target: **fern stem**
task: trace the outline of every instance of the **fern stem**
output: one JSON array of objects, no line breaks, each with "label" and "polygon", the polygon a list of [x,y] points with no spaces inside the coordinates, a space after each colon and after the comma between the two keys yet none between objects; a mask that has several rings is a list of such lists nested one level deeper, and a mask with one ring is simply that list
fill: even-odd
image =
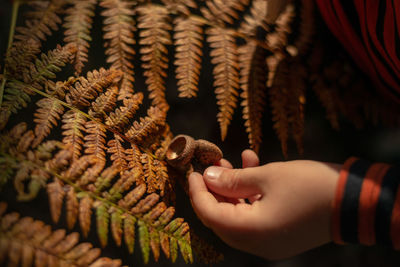
[{"label": "fern stem", "polygon": [[[54,100],[67,108],[79,113],[88,119],[97,123],[106,129],[119,136],[124,140],[129,143],[131,142],[130,139],[118,131],[117,131],[102,123],[102,122],[91,116],[85,112],[67,103],[51,95],[46,93],[26,84],[19,81],[15,81],[18,83],[24,84],[28,89],[46,98],[50,98],[50,99]],[[137,146],[144,152],[148,154],[154,158],[154,159],[158,159],[155,155],[148,150],[143,148],[138,145]]]},{"label": "fern stem", "polygon": [[[14,0],[13,3],[12,9],[12,13],[10,29],[8,38],[7,53],[11,47],[14,36],[19,7],[20,5],[20,0]],[[7,78],[6,79],[7,74],[7,70],[5,65],[4,67],[3,72],[3,78],[0,87],[0,107],[1,107],[3,99],[4,91],[5,86]]]},{"label": "fern stem", "polygon": [[[32,161],[24,159],[21,159],[12,155],[0,151],[0,155],[5,158],[8,158],[12,160],[25,163],[42,170],[50,174],[55,177],[74,188],[78,192],[86,194],[92,198],[111,206],[123,213],[128,214],[133,217],[144,222],[144,223],[153,227],[159,232],[162,232],[168,236],[172,238],[180,239],[180,237],[176,237],[172,233],[165,231],[163,226],[152,226],[152,223],[145,218],[139,214],[132,214],[129,209],[124,208],[105,198],[100,196],[93,192],[88,191],[71,181],[67,178],[54,171],[51,170],[44,166],[42,166]],[[182,241],[186,242],[185,240]]]}]

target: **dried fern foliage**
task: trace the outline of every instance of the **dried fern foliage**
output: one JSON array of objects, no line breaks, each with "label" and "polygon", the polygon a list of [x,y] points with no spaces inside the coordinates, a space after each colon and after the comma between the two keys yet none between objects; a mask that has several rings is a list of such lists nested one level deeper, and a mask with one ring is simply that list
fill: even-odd
[{"label": "dried fern foliage", "polygon": [[93,247],[90,243],[79,243],[79,233],[75,232],[68,234],[65,229],[60,229],[53,231],[50,226],[38,220],[28,217],[21,218],[19,213],[13,212],[5,214],[7,204],[0,202],[0,264],[4,264],[8,263],[8,266],[82,266],[101,267],[109,266],[116,267],[121,266],[121,260],[115,260],[105,257],[101,257],[101,250]]},{"label": "dried fern foliage", "polygon": [[[165,152],[173,136],[167,121],[169,106],[165,93],[174,89],[179,97],[193,98],[202,90],[214,92],[218,109],[216,119],[220,126],[222,139],[226,139],[234,112],[241,108],[250,147],[258,152],[262,139],[262,122],[265,112],[271,112],[274,128],[281,143],[283,154],[287,156],[289,139],[293,139],[299,151],[303,152],[302,139],[304,133],[306,98],[311,88],[326,109],[328,119],[334,128],[338,128],[340,115],[345,115],[358,126],[363,126],[365,110],[368,119],[376,122],[382,118],[389,124],[399,123],[397,106],[380,101],[372,101],[352,66],[340,57],[329,57],[329,49],[320,33],[313,1],[233,0],[226,1],[214,0],[197,1],[189,0],[136,1],[122,0],[40,0],[28,1],[14,0],[14,7],[24,3],[22,24],[17,26],[5,55],[0,86],[0,187],[13,186],[18,201],[33,201],[40,192],[46,192],[53,224],[57,224],[63,217],[68,230],[78,227],[84,239],[94,231],[102,248],[113,242],[131,252],[140,251],[144,263],[164,257],[174,262],[180,257],[186,262],[193,262],[194,257],[203,258],[210,263],[221,256],[196,236],[186,220],[175,214],[175,183],[180,176],[168,167],[165,160]],[[77,234],[65,235],[65,231],[51,232],[48,226],[30,219],[20,219],[13,213],[2,216],[0,258],[6,257],[12,263],[30,263],[41,257],[51,260],[79,262],[80,256],[67,254],[74,250],[95,251],[85,242],[79,246]],[[211,68],[213,81],[212,88],[202,88],[200,79],[205,67]],[[96,29],[100,30],[104,54],[91,53]],[[21,233],[20,228],[28,222],[38,227],[38,232]],[[46,235],[26,245],[13,240],[14,236],[23,242],[43,231]],[[175,73],[176,88],[168,88],[168,73]],[[96,256],[88,264],[101,267],[105,260]],[[137,82],[137,76],[143,81],[144,86]],[[104,65],[95,64],[104,58]],[[134,248],[136,239],[140,248]]]}]

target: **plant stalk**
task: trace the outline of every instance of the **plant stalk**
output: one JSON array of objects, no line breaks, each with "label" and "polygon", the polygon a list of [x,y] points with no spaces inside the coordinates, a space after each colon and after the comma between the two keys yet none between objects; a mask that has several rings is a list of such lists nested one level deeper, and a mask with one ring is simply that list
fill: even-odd
[{"label": "plant stalk", "polygon": [[[18,13],[19,7],[21,3],[20,0],[14,0],[13,3],[12,9],[12,13],[10,29],[8,38],[7,53],[11,47],[13,41]],[[4,90],[7,78],[7,72],[6,65],[4,65],[3,74],[3,76],[0,87],[0,107],[1,107],[3,100]]]}]

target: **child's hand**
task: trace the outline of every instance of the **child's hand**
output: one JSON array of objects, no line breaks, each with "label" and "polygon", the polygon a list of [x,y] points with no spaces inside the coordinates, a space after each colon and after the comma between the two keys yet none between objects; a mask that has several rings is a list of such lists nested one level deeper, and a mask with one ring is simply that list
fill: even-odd
[{"label": "child's hand", "polygon": [[[210,227],[220,238],[233,247],[269,259],[278,259],[291,256],[321,245],[331,241],[330,228],[331,206],[341,165],[303,160],[271,163],[258,167],[258,158],[253,151],[247,150],[242,153],[243,169],[235,169],[225,160],[221,160],[221,167],[214,166],[210,167],[204,172],[204,176],[198,173],[192,173],[189,178],[189,191],[193,206],[198,216],[206,226]],[[245,203],[244,199],[248,199],[250,203]]]}]

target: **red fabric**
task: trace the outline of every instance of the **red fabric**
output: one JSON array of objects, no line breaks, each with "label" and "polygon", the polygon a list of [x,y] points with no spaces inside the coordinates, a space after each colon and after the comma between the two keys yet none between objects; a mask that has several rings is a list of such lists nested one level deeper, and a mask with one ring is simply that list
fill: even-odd
[{"label": "red fabric", "polygon": [[390,166],[387,164],[380,163],[376,163],[371,166],[366,174],[361,190],[359,202],[359,240],[361,244],[367,245],[371,245],[375,244],[375,231],[374,227],[375,223],[375,214],[377,205],[381,191],[381,185],[384,177],[386,173]]},{"label": "red fabric", "polygon": [[[391,223],[390,232],[394,249],[396,250],[400,250],[400,193],[398,193],[396,197],[392,213]],[[398,192],[400,192],[400,185],[398,188]]]},{"label": "red fabric", "polygon": [[[377,87],[391,97],[400,102],[400,97],[395,94],[400,93],[400,61],[396,51],[396,39],[395,34],[400,35],[400,1],[393,1],[393,6],[391,0],[349,0],[354,2],[355,9],[359,19],[359,25],[354,25],[352,25],[343,8],[342,2],[347,0],[316,0],[323,18],[331,31],[343,45],[350,55],[354,58],[356,63],[364,72],[368,74]],[[378,20],[383,20],[384,28],[382,35],[383,43],[379,40],[377,29]],[[385,9],[383,14],[380,13],[379,4],[386,1]],[[355,30],[357,26],[359,27],[362,34],[359,36]],[[395,29],[397,27],[397,34]]]},{"label": "red fabric", "polygon": [[332,204],[332,238],[335,243],[342,244],[344,243],[341,236],[341,229],[340,225],[341,219],[341,206],[345,191],[345,188],[349,174],[349,170],[353,163],[359,159],[351,157],[344,163],[341,169],[338,183],[336,189],[334,200]]}]

